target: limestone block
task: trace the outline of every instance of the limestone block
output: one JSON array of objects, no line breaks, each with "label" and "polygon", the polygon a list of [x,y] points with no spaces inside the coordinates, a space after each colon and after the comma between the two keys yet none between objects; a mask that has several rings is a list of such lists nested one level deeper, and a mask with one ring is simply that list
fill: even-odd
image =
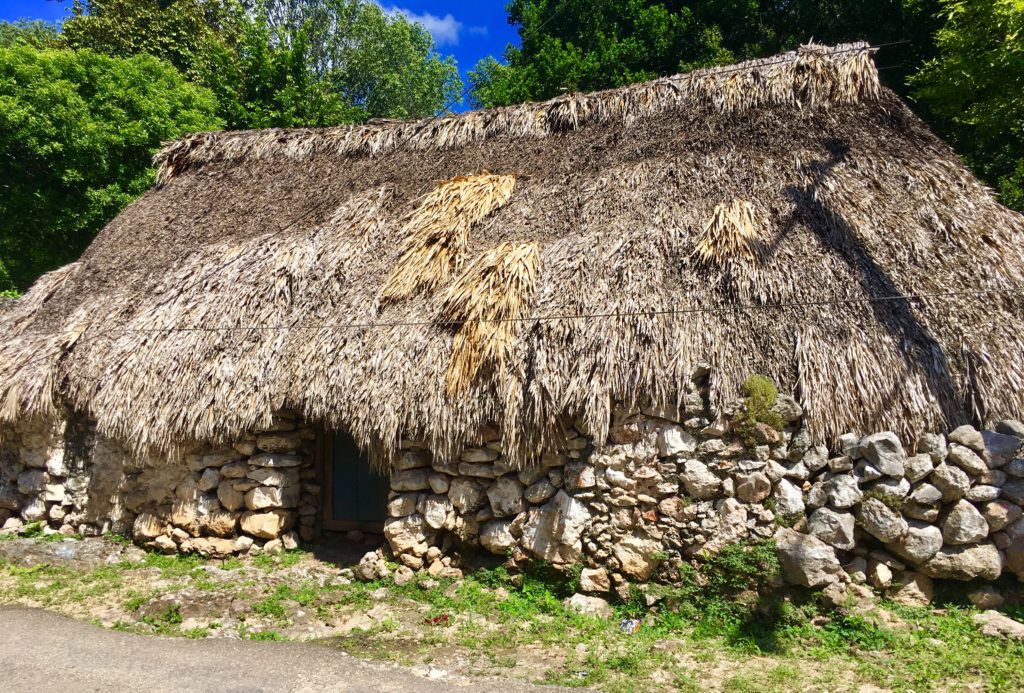
[{"label": "limestone block", "polygon": [[524,501],[523,497],[524,487],[514,475],[508,475],[500,478],[488,489],[487,494],[494,517],[508,517],[516,515],[524,509]]},{"label": "limestone block", "polygon": [[534,506],[527,511],[521,539],[521,544],[526,551],[543,560],[557,564],[570,564],[578,561],[582,553],[582,533],[591,519],[591,514],[582,502],[569,496],[565,491],[559,491],[550,501],[542,506]]},{"label": "limestone block", "polygon": [[301,495],[301,488],[296,485],[284,487],[258,486],[245,494],[245,505],[250,510],[260,510],[268,508],[294,508],[298,506]]},{"label": "limestone block", "polygon": [[966,500],[960,500],[949,512],[942,525],[942,535],[945,543],[955,545],[972,544],[983,540],[987,537],[989,530],[988,524],[984,516],[974,505]]},{"label": "limestone block", "polygon": [[267,452],[255,455],[249,458],[248,463],[251,466],[257,467],[276,468],[274,469],[297,467],[301,466],[303,461],[299,455],[283,453],[274,453]]},{"label": "limestone block", "polygon": [[993,543],[967,545],[943,547],[930,559],[920,566],[920,571],[932,578],[960,580],[964,581],[980,578],[987,580],[995,580],[1002,571],[1002,557]]},{"label": "limestone block", "polygon": [[241,529],[245,533],[258,538],[267,539],[274,539],[278,537],[285,531],[291,528],[294,522],[294,514],[283,509],[275,509],[264,512],[246,512],[241,517]]},{"label": "limestone block", "polygon": [[819,587],[838,581],[842,568],[833,548],[817,538],[785,527],[778,529],[775,534],[776,548],[785,579],[789,582],[807,587]]},{"label": "limestone block", "polygon": [[861,439],[859,446],[860,454],[884,475],[901,478],[904,474],[904,464],[906,456],[899,438],[893,432],[882,432],[869,435]]},{"label": "limestone block", "polygon": [[159,536],[163,533],[164,523],[160,521],[157,517],[149,513],[142,513],[136,517],[133,527],[133,537],[137,540],[152,540]]},{"label": "limestone block", "polygon": [[493,554],[504,555],[514,546],[516,542],[510,530],[512,520],[494,520],[484,524],[480,529],[479,540],[482,546]]},{"label": "limestone block", "polygon": [[899,513],[885,505],[882,501],[875,498],[866,498],[859,507],[859,514],[864,530],[884,543],[889,543],[897,541],[907,534],[909,528],[907,522]]}]

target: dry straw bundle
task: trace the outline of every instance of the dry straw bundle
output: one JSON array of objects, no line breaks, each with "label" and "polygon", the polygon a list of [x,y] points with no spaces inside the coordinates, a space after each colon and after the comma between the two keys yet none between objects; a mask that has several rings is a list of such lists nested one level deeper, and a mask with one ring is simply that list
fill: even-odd
[{"label": "dry straw bundle", "polygon": [[427,194],[403,226],[402,255],[379,294],[382,301],[392,301],[408,297],[420,291],[430,291],[445,283],[462,264],[466,253],[470,229],[477,223],[508,203],[515,187],[515,177],[510,175],[486,174],[463,176],[444,182]]},{"label": "dry straw bundle", "polygon": [[504,244],[489,250],[473,261],[440,298],[439,322],[461,324],[454,337],[452,353],[446,380],[448,393],[454,396],[464,392],[485,367],[490,366],[502,375],[507,355],[515,338],[524,326],[521,320],[529,312],[538,279],[540,261],[537,243]]},{"label": "dry straw bundle", "polygon": [[728,203],[723,203],[716,206],[710,219],[705,226],[693,253],[699,263],[705,266],[714,264],[722,265],[731,260],[759,261],[764,254],[764,243],[762,237],[762,225],[755,220],[755,208],[751,203],[737,198]]}]

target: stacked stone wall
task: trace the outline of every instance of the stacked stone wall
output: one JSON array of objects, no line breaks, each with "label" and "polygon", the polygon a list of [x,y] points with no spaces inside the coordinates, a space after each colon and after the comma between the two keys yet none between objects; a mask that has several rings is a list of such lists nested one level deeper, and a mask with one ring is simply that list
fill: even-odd
[{"label": "stacked stone wall", "polygon": [[321,474],[315,463],[315,429],[283,414],[271,428],[246,435],[232,445],[188,447],[173,459],[137,457],[113,441],[97,434],[89,423],[69,421],[56,425],[33,422],[21,426],[0,443],[0,522],[7,531],[19,531],[26,523],[43,522],[47,532],[92,536],[111,531],[131,535],[137,542],[165,552],[194,552],[217,556],[264,550],[277,551],[317,537]]},{"label": "stacked stone wall", "polygon": [[[1024,424],[1008,420],[990,432],[962,426],[946,434],[928,434],[915,441],[902,441],[891,432],[843,435],[834,449],[815,443],[801,426],[801,407],[790,397],[780,397],[775,409],[781,428],[747,421],[742,400],[712,420],[706,405],[706,373],[698,374],[679,410],[615,408],[607,437],[598,441],[582,424],[566,421],[561,442],[524,470],[507,465],[500,436],[489,426],[454,459],[442,459],[421,442],[405,439],[391,474],[384,535],[390,551],[405,570],[455,576],[463,556],[475,551],[517,561],[539,559],[562,567],[581,566],[587,590],[625,592],[631,582],[678,580],[683,563],[713,553],[729,544],[774,539],[788,582],[814,587],[850,581],[896,590],[932,579],[993,580],[1008,572],[1024,580],[1024,459],[1020,458]],[[284,413],[271,428],[246,435],[231,445],[188,447],[175,460],[141,459],[100,434],[86,421],[73,418],[59,425],[27,423],[0,442],[0,523],[8,532],[39,521],[51,532],[89,536],[111,531],[132,535],[138,542],[165,552],[190,551],[216,556],[288,549],[318,536],[322,470],[316,456],[316,427]],[[379,556],[367,570],[375,573],[387,568]]]},{"label": "stacked stone wall", "polygon": [[564,446],[543,455],[536,467],[514,471],[505,464],[500,439],[488,428],[480,445],[464,448],[458,460],[436,459],[423,445],[407,440],[392,480],[385,535],[399,562],[413,570],[441,571],[440,556],[482,550],[517,561],[537,558],[560,566],[583,565],[584,584],[593,591],[625,590],[630,582],[677,580],[681,564],[734,543],[775,539],[787,582],[814,587],[853,580],[896,591],[909,583],[915,589],[930,578],[994,580],[1005,572],[1024,580],[1024,459],[1018,458],[1024,426],[1008,420],[995,431],[979,431],[965,425],[947,434],[928,434],[915,441],[901,441],[893,432],[843,436],[836,450],[814,442],[800,426],[801,408],[792,398],[781,396],[775,410],[786,424],[780,431],[763,423],[734,425],[741,401],[719,419],[709,421],[697,384],[681,412],[616,409],[607,441],[595,441],[582,427],[566,426]]}]

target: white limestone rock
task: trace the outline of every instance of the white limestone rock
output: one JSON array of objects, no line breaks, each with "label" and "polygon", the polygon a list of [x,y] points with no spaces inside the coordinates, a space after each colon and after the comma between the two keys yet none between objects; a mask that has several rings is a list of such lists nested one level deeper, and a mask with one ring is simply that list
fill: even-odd
[{"label": "white limestone rock", "polygon": [[863,457],[875,467],[884,475],[901,478],[904,474],[904,464],[906,457],[902,444],[896,434],[891,432],[882,432],[869,435],[861,439],[859,449]]},{"label": "white limestone rock", "polygon": [[951,579],[965,581],[981,578],[987,580],[995,580],[1002,572],[1002,558],[999,551],[993,543],[987,543],[956,546],[944,546],[930,559],[920,566],[920,571],[932,578],[939,579]]},{"label": "white limestone rock", "polygon": [[863,493],[860,489],[856,478],[851,474],[839,474],[824,482],[822,490],[825,495],[826,502],[836,508],[842,509],[851,508],[861,501]]},{"label": "white limestone rock", "polygon": [[988,524],[985,518],[974,505],[966,500],[960,500],[948,514],[942,525],[942,535],[945,543],[953,545],[960,545],[977,543],[985,539],[989,532]]},{"label": "white limestone rock", "polygon": [[642,581],[649,579],[659,562],[655,557],[661,549],[661,543],[642,531],[634,531],[620,538],[614,545],[613,554],[619,562],[621,571],[627,576]]},{"label": "white limestone rock", "polygon": [[906,535],[909,529],[907,522],[899,513],[892,509],[876,498],[868,498],[861,503],[859,510],[859,514],[864,530],[884,543],[893,543]]},{"label": "white limestone rock", "polygon": [[524,509],[523,486],[515,475],[506,475],[494,482],[488,490],[487,494],[494,517],[508,517],[516,515]]},{"label": "white limestone rock", "polygon": [[916,566],[931,558],[941,549],[943,542],[942,531],[937,527],[928,523],[917,521],[910,521],[908,531],[906,535],[894,542],[886,544],[886,549],[901,558]]},{"label": "white limestone rock", "polygon": [[784,577],[788,582],[808,587],[820,587],[839,580],[842,568],[833,548],[817,538],[785,527],[778,529],[774,535],[777,553],[782,567]]},{"label": "white limestone rock", "polygon": [[424,551],[420,547],[428,542],[429,537],[434,533],[429,530],[423,517],[418,512],[407,516],[399,518],[388,518],[384,525],[384,535],[396,555],[408,552],[415,553]]},{"label": "white limestone rock", "polygon": [[541,506],[534,506],[527,511],[522,533],[521,544],[524,549],[536,557],[554,564],[562,565],[576,563],[582,556],[582,533],[592,518],[590,512],[582,502],[570,496],[564,491],[559,491],[549,502]]},{"label": "white limestone rock", "polygon": [[953,442],[949,447],[949,451],[947,459],[947,463],[955,465],[965,471],[970,475],[976,476],[984,473],[988,471],[988,466],[976,452],[965,446]]},{"label": "white limestone rock", "polygon": [[935,463],[930,454],[919,454],[907,458],[904,464],[904,469],[905,477],[910,483],[915,483],[926,477],[933,471]]},{"label": "white limestone rock", "polygon": [[512,520],[493,520],[483,525],[480,531],[479,539],[482,546],[490,552],[499,555],[504,555],[515,546],[516,541],[510,530],[512,524]]},{"label": "white limestone rock", "polygon": [[717,495],[721,488],[721,480],[702,462],[698,460],[688,460],[684,463],[681,475],[681,480],[688,494],[700,500],[711,499]]},{"label": "white limestone rock", "polygon": [[930,482],[941,491],[943,503],[951,503],[963,498],[970,489],[970,479],[965,471],[957,467],[945,464],[939,464],[929,477]]},{"label": "white limestone rock", "polygon": [[809,516],[807,527],[809,533],[828,544],[834,547],[844,550],[853,549],[855,542],[855,516],[851,513],[841,513],[826,507],[820,507]]},{"label": "white limestone rock", "polygon": [[486,498],[484,489],[479,482],[469,478],[457,477],[451,480],[448,493],[449,498],[460,514],[466,515],[477,511],[484,505]]},{"label": "white limestone rock", "polygon": [[274,509],[266,512],[246,512],[241,517],[241,529],[245,533],[258,538],[267,539],[275,539],[290,528],[295,520],[292,513],[279,509]]},{"label": "white limestone rock", "polygon": [[736,476],[736,483],[735,492],[737,497],[742,501],[750,503],[758,503],[768,497],[771,492],[771,484],[767,476],[761,472],[756,472],[747,474],[740,474]]},{"label": "white limestone rock", "polygon": [[782,479],[777,482],[773,496],[775,503],[776,512],[785,517],[791,517],[802,515],[805,510],[805,505],[802,491],[794,484],[787,479]]},{"label": "white limestone rock", "polygon": [[586,595],[577,593],[566,599],[564,602],[565,609],[596,618],[605,619],[611,618],[613,611],[609,603],[605,600],[599,597]]},{"label": "white limestone rock", "polygon": [[683,426],[667,423],[658,427],[657,438],[657,448],[659,457],[667,457],[692,454],[696,450],[698,442],[694,436],[687,432]]},{"label": "white limestone rock", "polygon": [[981,506],[980,510],[982,515],[988,524],[990,532],[999,532],[1022,516],[1024,512],[1019,506],[1004,500],[993,500]]}]

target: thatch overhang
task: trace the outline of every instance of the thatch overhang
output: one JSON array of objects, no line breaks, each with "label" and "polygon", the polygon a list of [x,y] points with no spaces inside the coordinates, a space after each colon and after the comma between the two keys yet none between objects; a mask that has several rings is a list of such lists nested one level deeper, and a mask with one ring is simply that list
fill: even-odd
[{"label": "thatch overhang", "polygon": [[800,397],[811,434],[829,440],[846,431],[892,429],[906,437],[972,420],[984,423],[1024,410],[1024,339],[1021,335],[1024,217],[1004,208],[894,94],[880,87],[867,45],[814,46],[770,59],[706,70],[611,91],[412,123],[193,135],[160,152],[160,183],[105,228],[80,261],[43,277],[0,321],[0,419],[57,415],[67,406],[94,416],[101,431],[141,449],[168,450],[185,440],[223,440],[268,423],[284,407],[351,432],[383,461],[402,435],[421,436],[443,455],[475,437],[485,422],[500,426],[510,459],[524,464],[544,445],[557,445],[564,414],[577,418],[603,439],[613,402],[677,405],[697,365],[710,364],[712,406],[724,406],[751,373],[765,374]]}]

